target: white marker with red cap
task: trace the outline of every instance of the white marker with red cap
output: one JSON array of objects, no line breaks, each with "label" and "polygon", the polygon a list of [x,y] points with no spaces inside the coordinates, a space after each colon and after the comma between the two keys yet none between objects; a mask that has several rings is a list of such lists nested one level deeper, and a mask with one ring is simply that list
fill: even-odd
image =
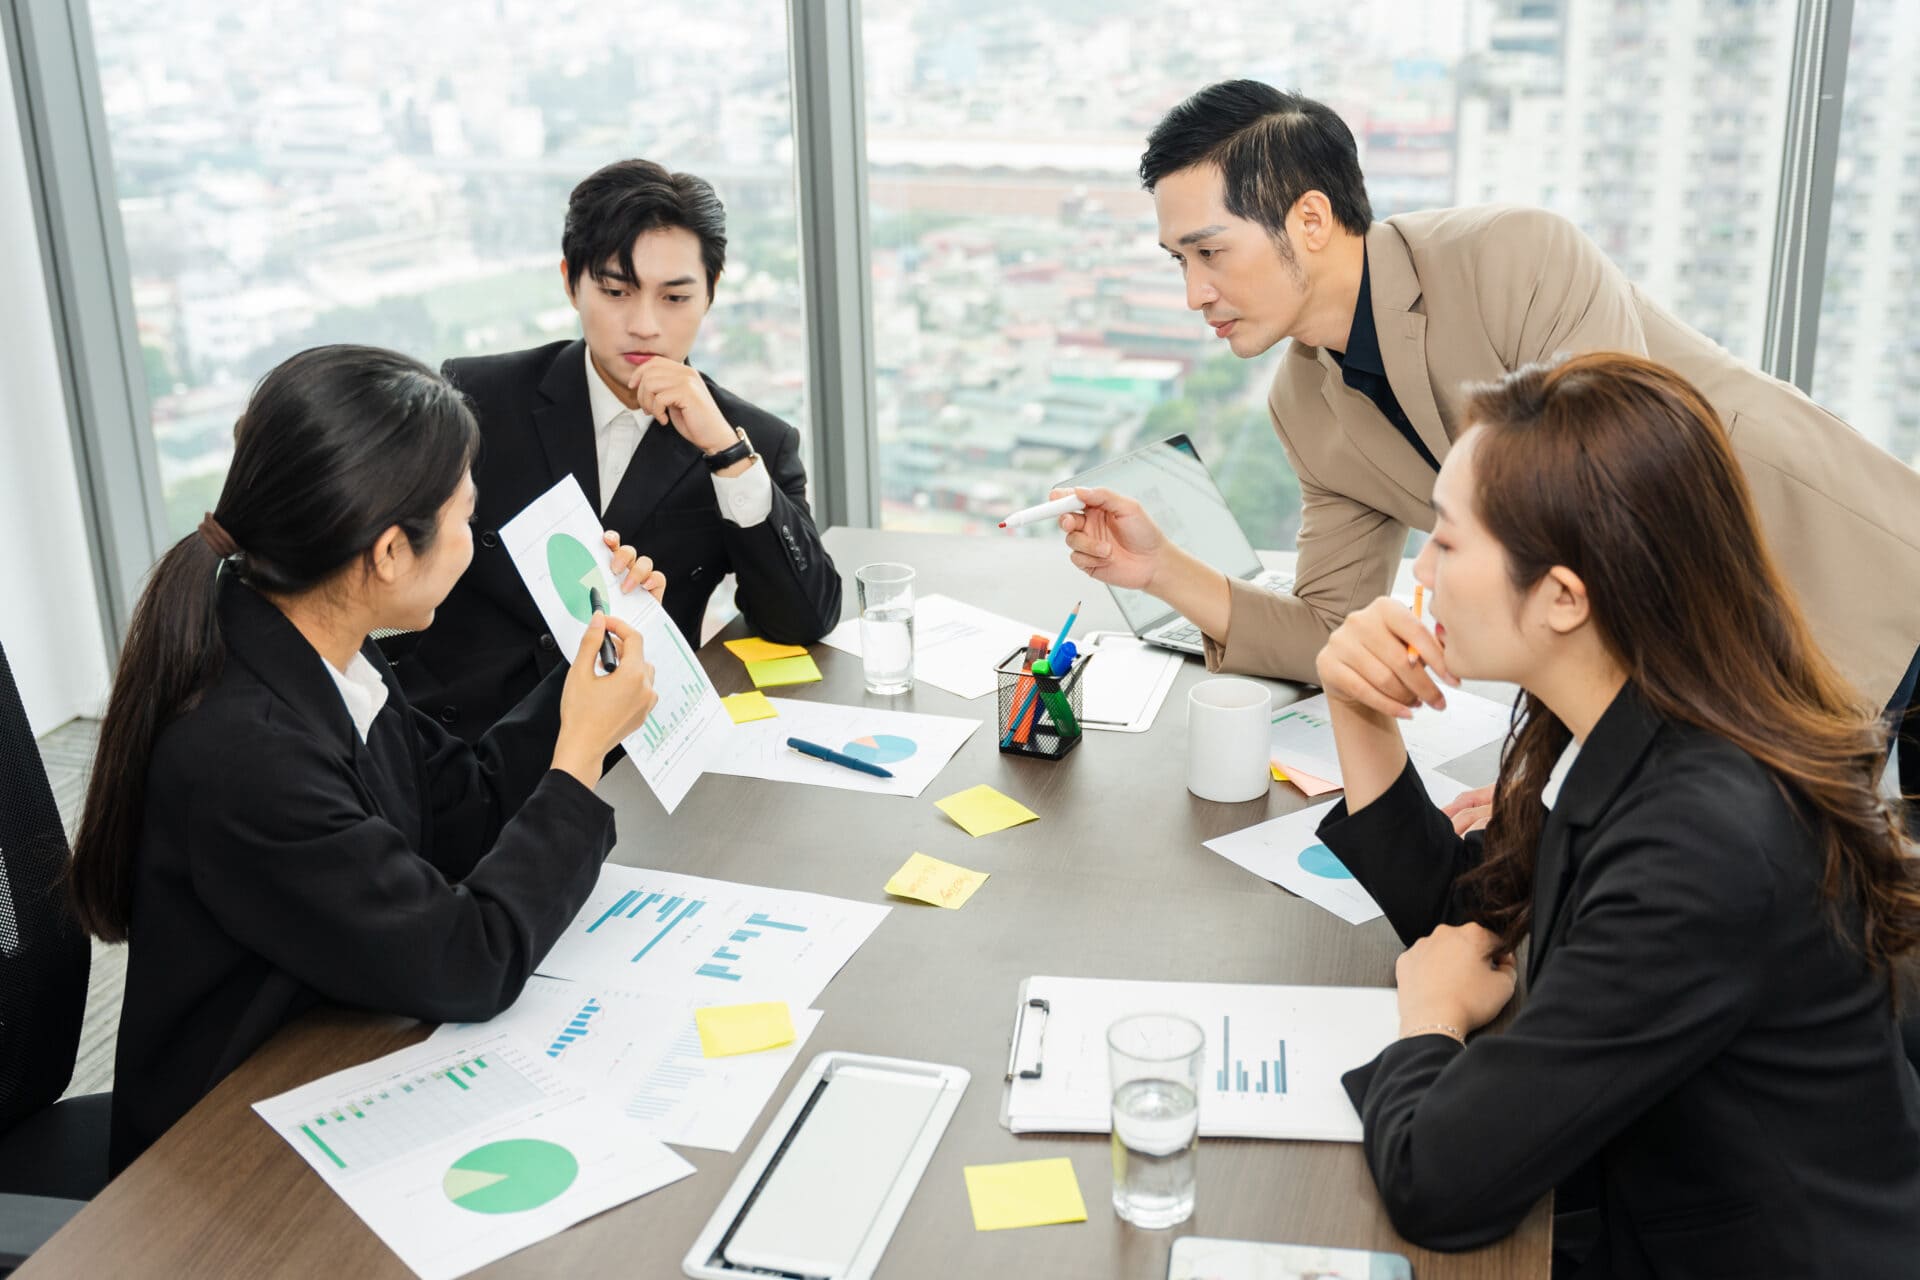
[{"label": "white marker with red cap", "polygon": [[1000,522],[999,527],[1004,529],[1016,527],[1049,519],[1065,514],[1085,512],[1086,504],[1077,496],[1071,494],[1065,497],[1015,512]]}]

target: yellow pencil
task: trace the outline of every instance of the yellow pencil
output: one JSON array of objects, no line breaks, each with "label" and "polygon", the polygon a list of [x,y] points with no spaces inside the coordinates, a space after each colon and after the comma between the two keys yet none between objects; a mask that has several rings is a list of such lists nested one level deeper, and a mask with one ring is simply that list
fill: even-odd
[{"label": "yellow pencil", "polygon": [[[1413,595],[1413,613],[1417,622],[1420,618],[1423,606],[1423,585],[1416,584]],[[1407,654],[1409,661],[1416,664],[1421,661],[1417,646],[1410,643],[1407,647]]]}]

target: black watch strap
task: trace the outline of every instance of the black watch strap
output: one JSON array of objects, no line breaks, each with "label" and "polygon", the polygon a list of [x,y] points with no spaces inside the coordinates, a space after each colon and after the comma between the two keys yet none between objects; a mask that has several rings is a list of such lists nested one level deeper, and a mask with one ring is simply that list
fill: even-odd
[{"label": "black watch strap", "polygon": [[736,427],[737,439],[735,443],[721,450],[704,455],[705,464],[711,473],[716,473],[754,456],[753,447],[743,429]]}]

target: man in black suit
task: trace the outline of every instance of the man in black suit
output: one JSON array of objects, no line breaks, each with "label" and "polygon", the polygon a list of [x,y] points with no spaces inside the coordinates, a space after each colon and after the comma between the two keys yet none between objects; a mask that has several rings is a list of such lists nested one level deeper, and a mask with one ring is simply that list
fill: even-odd
[{"label": "man in black suit", "polygon": [[427,630],[389,645],[407,697],[462,737],[474,740],[563,658],[499,538],[497,529],[567,473],[575,476],[607,528],[641,550],[667,578],[666,609],[693,645],[710,595],[726,573],[737,574],[738,602],[755,632],[779,643],[812,643],[840,620],[841,583],[809,514],[798,431],[690,368],[687,360],[724,267],[725,210],[708,182],[637,158],[608,165],[580,183],[570,197],[563,235],[562,283],[581,320],[583,338],[503,355],[449,360],[442,372],[469,396],[482,430],[474,560]]}]

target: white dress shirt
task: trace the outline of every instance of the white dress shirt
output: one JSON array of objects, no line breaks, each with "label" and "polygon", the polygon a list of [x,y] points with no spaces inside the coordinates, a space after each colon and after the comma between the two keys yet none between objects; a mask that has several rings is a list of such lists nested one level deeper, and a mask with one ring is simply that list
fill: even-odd
[{"label": "white dress shirt", "polygon": [[1570,740],[1551,770],[1540,797],[1544,806],[1550,810],[1554,807],[1566,779],[1580,751],[1580,743],[1576,740]]},{"label": "white dress shirt", "polygon": [[[623,405],[593,364],[590,349],[586,358],[586,375],[594,427],[602,515],[606,510],[645,433],[657,424]],[[772,507],[771,480],[766,467],[757,461],[744,472],[732,478],[715,474],[711,478],[721,514],[741,528],[754,527],[768,518]],[[670,425],[659,429],[674,430]]]},{"label": "white dress shirt", "polygon": [[356,652],[344,673],[322,658],[323,664],[338,688],[357,733],[364,743],[373,722],[389,697],[389,690],[382,678],[364,654]]}]

